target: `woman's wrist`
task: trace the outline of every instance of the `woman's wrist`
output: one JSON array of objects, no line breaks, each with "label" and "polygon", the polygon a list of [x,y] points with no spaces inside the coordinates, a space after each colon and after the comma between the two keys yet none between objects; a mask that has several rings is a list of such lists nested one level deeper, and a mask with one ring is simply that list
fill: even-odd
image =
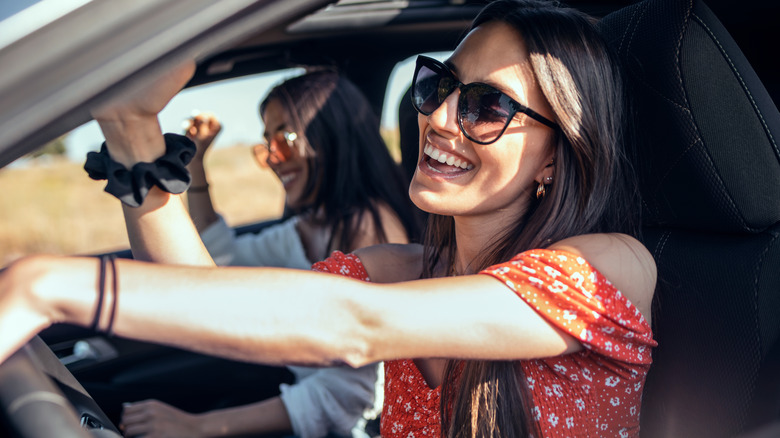
[{"label": "woman's wrist", "polygon": [[222,416],[220,411],[211,411],[197,414],[192,414],[191,418],[200,434],[200,436],[207,437],[220,437],[227,436],[231,429]]},{"label": "woman's wrist", "polygon": [[130,116],[125,118],[98,119],[98,123],[106,140],[106,144],[111,158],[128,168],[139,162],[152,162],[166,153],[166,149],[164,140],[157,116],[140,116],[134,117]]},{"label": "woman's wrist", "polygon": [[[88,326],[90,313],[94,306],[95,292],[95,286],[97,282],[98,264],[97,259],[69,259],[53,256],[38,255],[24,258],[13,265],[14,278],[18,278],[26,287],[18,288],[27,292],[26,298],[29,302],[32,311],[39,319],[44,328],[54,323],[65,322]],[[75,263],[83,263],[85,268],[70,266]],[[90,269],[93,264],[95,269]],[[66,279],[63,274],[67,275]]]},{"label": "woman's wrist", "polygon": [[[37,255],[23,258],[13,263],[8,269],[14,290],[22,292],[21,300],[25,303],[29,314],[33,316],[41,329],[58,322],[65,322],[83,325],[88,325],[88,309],[92,309],[93,303],[89,300],[94,300],[94,288],[96,281],[97,269],[87,274],[91,270],[63,269],[59,268],[61,257]],[[91,277],[90,287],[82,287],[83,281],[74,281],[75,276],[83,275],[82,280]],[[60,272],[69,272],[70,278],[61,277]],[[89,291],[92,291],[92,297],[88,298]]]}]

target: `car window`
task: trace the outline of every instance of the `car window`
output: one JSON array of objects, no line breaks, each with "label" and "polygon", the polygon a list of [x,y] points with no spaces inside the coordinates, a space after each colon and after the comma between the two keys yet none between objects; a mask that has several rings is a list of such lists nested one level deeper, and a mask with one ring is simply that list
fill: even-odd
[{"label": "car window", "polygon": [[[103,138],[96,122],[92,121],[77,128],[33,153],[20,159],[0,170],[0,187],[5,195],[0,198],[0,267],[24,255],[36,253],[71,254],[93,254],[125,249],[129,247],[120,205],[114,197],[103,192],[105,181],[93,181],[86,176],[83,166],[87,152],[99,150]],[[214,205],[230,225],[236,226],[279,217],[283,209],[284,194],[281,184],[269,169],[261,169],[252,158],[251,146],[261,140],[263,126],[257,112],[260,101],[274,85],[289,77],[301,74],[303,69],[289,69],[201,85],[182,90],[159,115],[163,131],[181,133],[188,118],[199,112],[213,112],[220,120],[223,128],[208,156],[206,162]],[[382,134],[394,158],[400,162],[398,130],[398,104],[410,85],[416,57],[410,57],[397,64],[390,77],[386,91],[381,121]],[[441,59],[447,58],[449,51],[426,54]]]},{"label": "car window", "polygon": [[[398,129],[398,118],[399,106],[404,95],[410,86],[417,56],[413,56],[405,59],[397,64],[391,72],[386,90],[381,118],[381,124],[382,134],[395,160],[400,162],[401,158],[399,134]],[[444,52],[434,52],[424,53],[424,55],[443,61],[451,54],[451,50]]]},{"label": "car window", "polygon": [[[24,255],[35,253],[72,254],[91,254],[125,249],[129,247],[120,205],[114,197],[102,191],[106,181],[92,181],[83,170],[86,153],[99,150],[103,138],[96,122],[92,121],[74,130],[32,154],[24,157],[0,170],[0,189],[5,193],[0,199],[0,267]],[[220,118],[223,128],[206,160],[215,207],[232,226],[279,217],[283,209],[283,188],[271,171],[259,168],[251,154],[251,146],[261,140],[263,125],[257,113],[259,102],[272,86],[291,76],[302,74],[301,68],[281,71],[222,81],[186,89],[174,98],[160,115],[163,132],[183,133],[183,124],[197,111],[211,111]]]}]

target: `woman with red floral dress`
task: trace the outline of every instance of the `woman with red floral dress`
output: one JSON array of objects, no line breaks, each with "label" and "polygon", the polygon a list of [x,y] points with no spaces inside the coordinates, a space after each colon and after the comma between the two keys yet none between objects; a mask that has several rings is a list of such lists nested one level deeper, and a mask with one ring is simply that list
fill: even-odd
[{"label": "woman with red floral dress", "polygon": [[[637,239],[640,206],[629,161],[628,123],[619,67],[587,16],[546,2],[499,0],[488,4],[451,56],[444,62],[418,57],[411,95],[418,113],[420,159],[409,191],[413,203],[431,214],[425,240],[422,245],[386,245],[361,249],[352,254],[336,253],[313,268],[330,274],[269,268],[216,268],[203,249],[179,196],[153,186],[139,207],[124,207],[135,257],[159,263],[120,260],[107,270],[90,258],[29,257],[12,265],[0,276],[0,333],[20,333],[0,340],[1,359],[44,326],[63,321],[114,330],[117,334],[240,359],[268,363],[359,365],[386,360],[385,402],[381,428],[384,437],[638,436],[641,393],[654,345],[648,317],[657,275],[652,257]],[[160,158],[166,146],[155,116],[193,71],[187,64],[149,87],[144,93],[93,111],[104,133],[111,158],[126,167]],[[241,433],[241,421],[222,427],[226,433]]]}]

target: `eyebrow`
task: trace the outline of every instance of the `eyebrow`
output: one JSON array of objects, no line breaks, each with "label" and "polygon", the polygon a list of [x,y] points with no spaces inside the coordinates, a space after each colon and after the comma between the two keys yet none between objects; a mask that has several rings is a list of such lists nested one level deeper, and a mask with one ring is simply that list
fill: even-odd
[{"label": "eyebrow", "polygon": [[270,138],[270,136],[277,133],[278,132],[282,131],[289,130],[287,123],[283,123],[277,127],[273,130],[269,131],[268,129],[268,125],[265,125],[263,130],[263,134],[262,134],[264,138]]}]

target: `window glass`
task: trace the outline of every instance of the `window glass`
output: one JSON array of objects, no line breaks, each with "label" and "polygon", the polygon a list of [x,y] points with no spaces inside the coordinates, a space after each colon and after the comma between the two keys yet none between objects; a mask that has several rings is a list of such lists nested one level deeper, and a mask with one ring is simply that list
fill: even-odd
[{"label": "window glass", "polygon": [[[402,102],[404,95],[410,86],[417,56],[412,56],[398,63],[391,73],[386,91],[381,118],[381,125],[382,135],[396,161],[403,164],[408,177],[412,176],[414,163],[402,163],[399,123],[399,105],[411,105],[410,101]],[[424,53],[425,55],[442,61],[449,57],[452,51]],[[410,157],[406,159],[416,161],[416,157]]]},{"label": "window glass", "polygon": [[[0,199],[0,267],[24,255],[35,253],[68,254],[93,254],[129,248],[120,202],[103,191],[106,181],[92,181],[82,168],[88,151],[98,151],[104,138],[94,120],[74,130],[30,156],[23,157],[0,171],[0,189],[4,194]],[[251,155],[251,145],[260,141],[263,129],[258,113],[259,103],[272,86],[289,77],[301,74],[300,68],[223,81],[190,88],[179,93],[159,115],[163,132],[183,133],[184,122],[196,112],[213,112],[220,120],[223,128],[206,158],[206,168],[211,184],[211,193],[215,207],[232,226],[279,217],[282,213],[284,196],[281,184],[269,169],[260,169]]]}]

